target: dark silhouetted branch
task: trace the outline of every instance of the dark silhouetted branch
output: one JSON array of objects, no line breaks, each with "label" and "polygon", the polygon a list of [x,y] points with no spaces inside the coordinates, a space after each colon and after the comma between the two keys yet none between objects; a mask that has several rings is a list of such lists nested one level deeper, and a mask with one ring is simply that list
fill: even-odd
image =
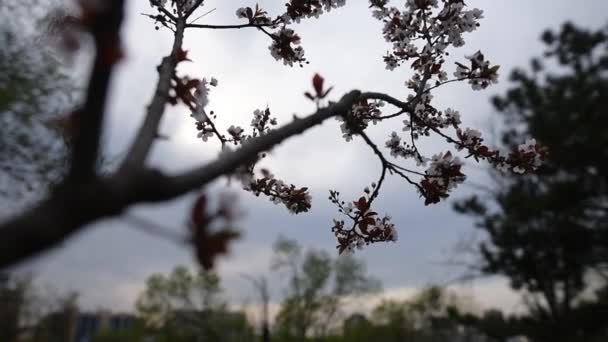
[{"label": "dark silhouetted branch", "polygon": [[98,158],[99,148],[104,114],[110,80],[115,63],[121,58],[121,49],[119,33],[123,16],[123,0],[117,0],[102,8],[92,18],[88,27],[94,39],[97,51],[88,85],[84,106],[78,112],[73,114],[76,126],[72,156],[71,168],[69,176],[70,181],[78,182],[94,176],[96,163]]}]

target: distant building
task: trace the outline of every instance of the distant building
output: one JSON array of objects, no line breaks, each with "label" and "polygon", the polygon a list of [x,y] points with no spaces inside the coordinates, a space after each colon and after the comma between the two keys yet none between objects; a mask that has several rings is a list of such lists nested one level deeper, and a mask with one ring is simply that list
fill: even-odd
[{"label": "distant building", "polygon": [[55,312],[48,315],[41,320],[36,329],[35,335],[40,339],[52,341],[79,342],[91,342],[101,331],[116,331],[131,328],[135,322],[135,316],[127,314],[115,314],[105,311],[95,312],[97,313],[69,311],[71,312]]},{"label": "distant building", "polygon": [[135,317],[129,314],[114,314],[105,311],[101,311],[96,313],[79,313],[75,318],[72,342],[87,342],[92,341],[94,337],[103,331],[116,331],[130,328],[134,325]]}]

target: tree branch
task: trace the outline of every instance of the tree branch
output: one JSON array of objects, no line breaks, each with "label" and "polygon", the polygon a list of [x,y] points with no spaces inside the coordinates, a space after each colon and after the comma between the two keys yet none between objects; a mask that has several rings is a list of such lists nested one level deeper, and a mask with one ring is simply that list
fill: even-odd
[{"label": "tree branch", "polygon": [[166,201],[200,187],[223,175],[229,174],[242,165],[246,165],[257,157],[259,153],[270,149],[290,137],[301,133],[321,123],[327,119],[339,115],[345,115],[359,98],[360,91],[351,91],[338,102],[330,105],[305,118],[295,120],[291,123],[252,140],[236,151],[223,154],[212,163],[177,176],[171,177],[154,170],[138,169],[132,170],[126,175],[120,172],[107,178],[94,178],[82,184],[66,183],[55,190],[50,197],[34,207],[0,225],[0,268],[10,266],[58,245],[67,238],[80,231],[88,224],[104,217],[117,216],[132,204],[150,202]]},{"label": "tree branch", "polygon": [[253,28],[257,28],[259,29],[263,27],[272,27],[272,24],[261,24],[249,23],[243,24],[225,25],[221,25],[199,24],[195,24],[191,23],[186,25],[187,28],[191,28],[214,29],[230,29]]},{"label": "tree branch", "polygon": [[71,169],[68,177],[70,181],[81,181],[95,175],[95,168],[98,156],[104,114],[110,80],[114,66],[120,57],[120,41],[119,32],[123,17],[123,0],[110,2],[111,4],[99,10],[95,15],[89,28],[94,40],[97,49],[89,82],[84,107],[72,115],[77,127],[74,140],[74,147],[72,152]]},{"label": "tree branch", "polygon": [[253,161],[257,158],[258,153],[269,150],[291,136],[297,135],[321,123],[327,119],[339,115],[345,115],[352,107],[354,103],[358,100],[361,93],[355,90],[348,93],[338,102],[321,109],[315,113],[307,117],[300,119],[296,119],[292,122],[282,127],[257,138],[249,143],[245,143],[242,147],[235,151],[226,153],[213,162],[200,168],[195,169],[173,178],[171,186],[172,191],[183,193],[207,183],[212,180],[222,175],[231,173],[238,167]]},{"label": "tree branch", "polygon": [[150,104],[147,108],[147,114],[129,151],[125,160],[121,166],[121,171],[131,171],[135,169],[142,168],[148,155],[153,143],[157,136],[158,129],[163,115],[171,87],[171,81],[175,73],[175,69],[178,62],[176,55],[182,46],[184,32],[186,24],[184,18],[179,18],[176,22],[176,28],[172,50],[170,55],[164,57],[159,68],[159,77],[154,96]]}]

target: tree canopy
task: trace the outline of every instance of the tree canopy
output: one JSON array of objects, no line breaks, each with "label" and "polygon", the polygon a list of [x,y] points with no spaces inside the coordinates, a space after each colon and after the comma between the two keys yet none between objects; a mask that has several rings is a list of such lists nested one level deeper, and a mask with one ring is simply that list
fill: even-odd
[{"label": "tree canopy", "polygon": [[325,336],[336,329],[344,313],[342,307],[344,299],[348,296],[352,296],[375,292],[380,289],[380,282],[366,274],[365,263],[349,255],[333,258],[323,251],[312,249],[304,252],[299,244],[292,240],[282,238],[275,242],[275,251],[273,267],[276,271],[285,273],[289,283],[281,308],[276,317],[275,330],[277,335],[283,338],[291,338],[297,340],[303,340],[308,336]]},{"label": "tree canopy", "polygon": [[147,278],[145,291],[139,296],[136,305],[136,309],[139,315],[150,328],[161,328],[159,335],[168,340],[190,340],[195,337],[215,341],[239,341],[251,339],[252,331],[242,313],[232,312],[227,308],[227,304],[222,297],[222,291],[219,277],[214,273],[203,271],[199,271],[193,274],[186,266],[178,266],[167,276],[158,273]]},{"label": "tree canopy", "polygon": [[23,201],[23,197],[31,194],[33,190],[44,190],[60,180],[67,163],[67,147],[60,133],[51,120],[74,104],[73,96],[76,92],[74,83],[61,62],[59,52],[53,48],[52,37],[53,11],[59,11],[61,5],[59,1],[32,0],[26,1],[6,0],[0,10],[0,15],[3,19],[0,23],[0,195],[18,203]]},{"label": "tree canopy", "polygon": [[[478,218],[477,226],[487,234],[487,239],[478,246],[481,273],[505,275],[513,288],[527,293],[530,312],[520,327],[522,332],[539,341],[587,341],[606,332],[608,305],[605,298],[608,260],[607,170],[605,160],[608,155],[608,131],[602,128],[607,119],[604,108],[608,99],[608,32],[607,28],[591,31],[567,23],[557,32],[548,30],[541,36],[547,50],[543,57],[532,59],[530,71],[516,70],[510,75],[513,86],[505,95],[494,98],[494,105],[506,121],[500,137],[507,146],[515,146],[521,137],[531,135],[537,138],[551,151],[549,157],[536,174],[519,177],[499,176],[499,185],[486,204],[477,196],[460,203],[456,208]],[[598,289],[597,294],[587,297]]]}]

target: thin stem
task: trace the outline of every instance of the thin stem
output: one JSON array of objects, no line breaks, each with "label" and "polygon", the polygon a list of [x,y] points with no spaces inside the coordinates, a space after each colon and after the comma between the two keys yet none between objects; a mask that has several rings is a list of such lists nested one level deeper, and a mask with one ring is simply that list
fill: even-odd
[{"label": "thin stem", "polygon": [[155,236],[160,237],[179,244],[185,244],[189,242],[189,238],[185,236],[149,220],[139,217],[135,216],[132,214],[127,214],[122,217],[130,224],[130,226],[143,232]]}]

